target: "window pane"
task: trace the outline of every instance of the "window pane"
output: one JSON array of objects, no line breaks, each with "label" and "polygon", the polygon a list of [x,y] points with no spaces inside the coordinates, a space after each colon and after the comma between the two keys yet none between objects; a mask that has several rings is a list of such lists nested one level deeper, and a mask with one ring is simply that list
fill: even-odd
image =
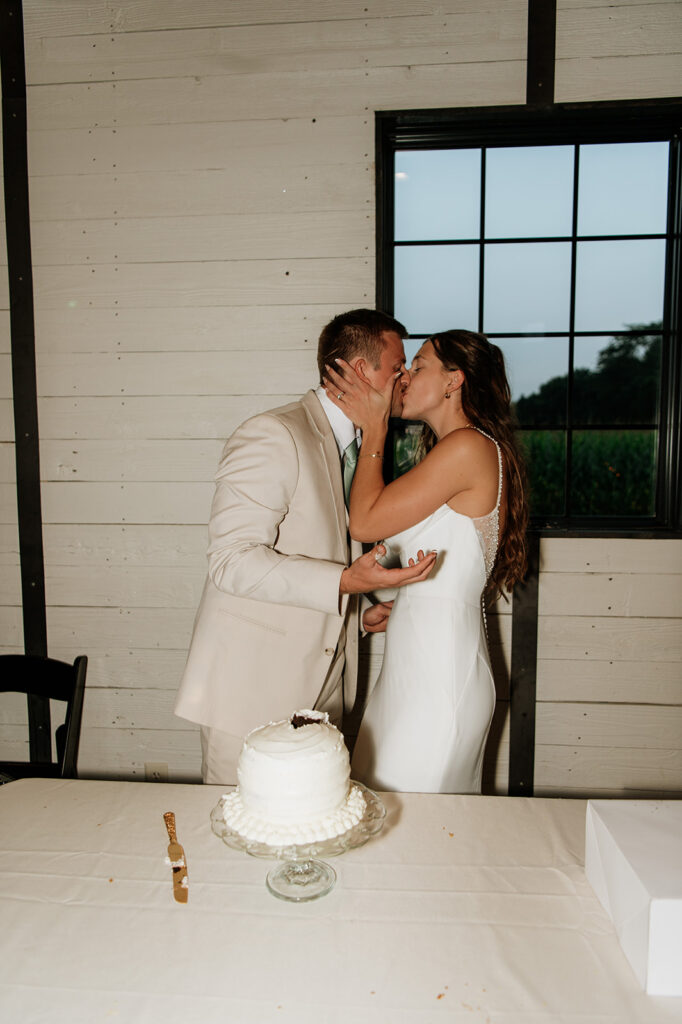
[{"label": "window pane", "polygon": [[578,231],[580,235],[614,234],[665,233],[667,216],[668,162],[668,142],[585,145],[580,147],[579,170]]},{"label": "window pane", "polygon": [[520,431],[519,438],[528,468],[530,483],[530,510],[532,515],[541,516],[550,516],[563,515],[565,511],[565,488],[566,436],[564,431],[537,431]]},{"label": "window pane", "polygon": [[573,418],[574,425],[601,424],[657,424],[661,362],[661,336],[653,333],[645,336],[619,335],[609,338],[576,338],[574,345]]},{"label": "window pane", "polygon": [[407,328],[410,333],[426,334],[453,328],[477,329],[479,276],[479,245],[450,246],[449,245],[398,247],[395,251],[395,315]]},{"label": "window pane", "polygon": [[602,242],[580,242],[577,248],[575,329],[579,331],[617,331],[662,320],[663,310],[665,261],[665,240],[629,240]]},{"label": "window pane", "polygon": [[393,449],[393,478],[396,478],[413,467],[416,461],[417,450],[421,439],[423,424],[419,422],[392,420],[391,438]]},{"label": "window pane", "polygon": [[408,338],[404,340],[404,348],[406,356],[406,366],[409,368],[416,355],[417,352],[423,343],[424,339],[420,338]]},{"label": "window pane", "polygon": [[571,513],[578,515],[650,516],[654,513],[656,444],[656,431],[575,431],[573,433],[572,450],[572,488]]},{"label": "window pane", "polygon": [[494,343],[498,345],[504,353],[506,369],[520,426],[551,425],[564,425],[566,421],[566,405],[568,362],[568,339],[563,338],[541,339],[495,339]]},{"label": "window pane", "polygon": [[480,178],[481,156],[480,150],[461,150],[402,151],[395,154],[395,237],[396,241],[480,238]]},{"label": "window pane", "polygon": [[486,193],[485,230],[487,238],[572,235],[574,148],[570,146],[542,147],[497,148],[486,150]]},{"label": "window pane", "polygon": [[485,254],[484,331],[496,333],[512,332],[535,333],[546,331],[567,331],[569,327],[571,243],[486,244]]}]

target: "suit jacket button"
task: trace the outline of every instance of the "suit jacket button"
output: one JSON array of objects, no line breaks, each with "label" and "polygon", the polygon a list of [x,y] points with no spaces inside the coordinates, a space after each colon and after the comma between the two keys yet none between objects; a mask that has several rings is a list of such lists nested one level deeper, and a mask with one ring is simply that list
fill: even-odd
[{"label": "suit jacket button", "polygon": [[336,649],[329,647],[324,650],[325,655],[330,656],[330,657],[334,655]]}]

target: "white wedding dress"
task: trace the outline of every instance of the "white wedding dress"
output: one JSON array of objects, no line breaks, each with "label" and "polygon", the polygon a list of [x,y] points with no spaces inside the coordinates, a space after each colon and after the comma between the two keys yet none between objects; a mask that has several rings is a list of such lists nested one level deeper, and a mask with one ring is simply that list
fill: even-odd
[{"label": "white wedding dress", "polygon": [[483,756],[496,698],[488,652],[482,593],[495,560],[498,541],[502,470],[500,446],[495,442],[498,454],[499,480],[496,506],[490,514],[473,520],[443,505],[426,519],[385,541],[390,556],[398,555],[403,566],[420,550],[438,550],[437,565],[425,581],[399,589],[389,618],[382,669],[363,718],[352,760],[352,777],[374,789],[413,792],[480,793]]}]

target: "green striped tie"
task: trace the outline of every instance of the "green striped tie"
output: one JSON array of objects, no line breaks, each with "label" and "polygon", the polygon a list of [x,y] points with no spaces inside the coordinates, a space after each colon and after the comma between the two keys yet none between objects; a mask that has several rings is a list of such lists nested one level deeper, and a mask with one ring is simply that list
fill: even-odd
[{"label": "green striped tie", "polygon": [[353,477],[357,463],[358,453],[358,447],[355,437],[345,450],[343,458],[343,480],[346,506],[349,507],[349,499]]}]

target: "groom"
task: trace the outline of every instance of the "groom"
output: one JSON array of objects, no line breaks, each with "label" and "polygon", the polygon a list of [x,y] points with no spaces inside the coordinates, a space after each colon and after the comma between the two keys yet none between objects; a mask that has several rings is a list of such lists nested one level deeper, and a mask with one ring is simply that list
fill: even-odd
[{"label": "groom", "polygon": [[[319,387],[306,393],[301,400],[253,417],[240,426],[226,444],[218,470],[209,526],[208,572],[175,709],[176,714],[201,725],[203,781],[230,785],[236,782],[236,764],[245,732],[266,722],[286,717],[298,708],[324,709],[339,725],[344,708],[352,708],[357,686],[358,594],[424,580],[433,567],[435,555],[402,569],[385,569],[377,562],[375,549],[362,556],[360,544],[349,539],[344,490],[348,491],[357,454],[356,428]],[[407,330],[388,314],[362,308],[336,316],[322,331],[317,349],[320,380],[335,358],[343,358],[378,390],[394,377],[394,414],[400,414],[402,386],[406,379],[403,339]],[[362,627],[367,631],[385,630],[389,607],[379,604],[365,610]]]}]

